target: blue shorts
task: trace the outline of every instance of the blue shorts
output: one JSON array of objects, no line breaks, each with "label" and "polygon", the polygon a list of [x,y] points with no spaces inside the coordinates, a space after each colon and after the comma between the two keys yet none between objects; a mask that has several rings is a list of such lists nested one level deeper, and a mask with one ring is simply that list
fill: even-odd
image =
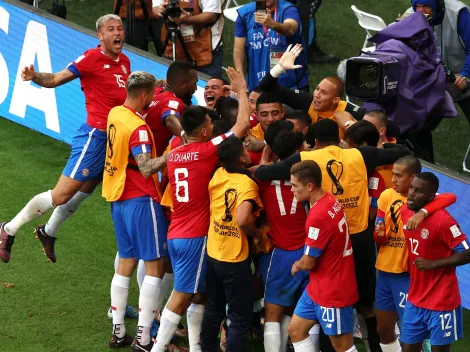
[{"label": "blue shorts", "polygon": [[462,310],[461,306],[451,311],[435,311],[417,307],[407,301],[403,319],[401,323],[401,335],[400,339],[403,343],[410,344],[422,343],[425,339],[429,338],[432,346],[448,345],[455,341],[463,338],[463,327]]},{"label": "blue shorts", "polygon": [[376,309],[383,311],[397,311],[400,321],[402,321],[409,289],[410,281],[410,277],[408,273],[402,273],[398,274],[394,273],[389,273],[378,270],[378,275],[376,287]]},{"label": "blue shorts", "polygon": [[313,321],[319,322],[326,335],[333,336],[344,334],[352,332],[354,327],[354,311],[352,306],[339,308],[329,307],[323,307],[312,301],[312,300],[305,289],[295,309],[294,314],[301,318]]},{"label": "blue shorts", "polygon": [[291,269],[294,262],[301,259],[303,255],[304,248],[302,246],[300,249],[291,251],[276,248],[269,254],[263,254],[260,259],[260,267],[261,275],[265,288],[265,301],[274,304],[286,307],[296,306],[295,305],[309,281],[309,276],[307,271],[298,271],[295,276],[292,276]]},{"label": "blue shorts", "polygon": [[206,279],[206,268],[207,254],[206,250],[207,240],[207,236],[194,238],[181,238],[168,240],[168,247],[174,274],[174,290],[183,293],[193,294],[197,293],[204,292]]},{"label": "blue shorts", "polygon": [[91,180],[102,179],[106,153],[107,133],[91,127],[87,124],[83,124],[77,132],[72,141],[70,156],[63,170],[62,174],[78,181],[84,182]]},{"label": "blue shorts", "polygon": [[111,208],[112,218],[115,229],[119,256],[122,258],[134,258],[138,260],[155,260],[168,255],[166,242],[167,236],[167,222],[163,208],[159,204],[149,197],[138,197],[140,198],[111,202]]}]

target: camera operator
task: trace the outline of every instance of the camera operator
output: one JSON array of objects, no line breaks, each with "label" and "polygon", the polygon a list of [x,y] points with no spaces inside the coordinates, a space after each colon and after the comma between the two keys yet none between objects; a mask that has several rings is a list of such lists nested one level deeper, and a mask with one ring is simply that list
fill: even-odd
[{"label": "camera operator", "polygon": [[[126,36],[125,41],[131,45],[148,52],[149,37],[153,39],[157,52],[162,45],[160,38],[156,34],[161,33],[162,21],[157,20],[155,16],[152,12],[152,0],[144,0],[147,12],[142,8],[141,0],[115,0],[114,3],[115,14],[119,15],[125,24],[126,32]],[[130,1],[135,1],[132,38],[130,38],[130,34],[128,28],[128,21],[130,19],[127,13],[128,9],[128,5]]]},{"label": "camera operator", "polygon": [[[305,47],[302,35],[302,27],[298,9],[291,3],[285,0],[261,0],[243,5],[239,10],[235,26],[235,36],[233,56],[235,68],[239,71],[243,72],[245,61],[247,55],[247,84],[250,91],[259,85],[264,76],[278,63],[280,58],[290,44],[301,44]],[[296,59],[296,65],[301,65],[300,69],[282,74],[279,78],[279,84],[287,88],[298,89],[308,91],[308,73],[305,51]]]},{"label": "camera operator", "polygon": [[[210,76],[222,76],[223,45],[222,38],[224,19],[222,15],[222,0],[194,0],[178,2],[177,0],[152,0],[153,14],[158,18],[163,18],[168,17],[166,26],[177,26],[183,37],[184,43],[177,41],[176,48],[176,60],[187,60],[183,47],[186,48],[195,64],[195,69]],[[165,57],[172,58],[172,45],[170,40],[164,52]],[[168,29],[164,27],[162,31],[162,41],[164,42]],[[171,13],[178,13],[177,6],[181,11],[180,17],[171,17]]]}]

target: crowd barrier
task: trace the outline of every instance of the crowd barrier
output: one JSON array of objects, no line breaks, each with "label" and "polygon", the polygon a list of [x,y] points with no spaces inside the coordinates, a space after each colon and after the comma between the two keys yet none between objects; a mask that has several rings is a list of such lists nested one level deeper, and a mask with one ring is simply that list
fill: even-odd
[{"label": "crowd barrier", "polygon": [[[77,80],[55,89],[42,88],[31,82],[22,82],[20,74],[23,67],[33,63],[37,71],[48,72],[56,72],[62,69],[88,49],[96,46],[98,42],[95,33],[51,15],[44,11],[10,0],[0,1],[0,116],[69,144],[75,132],[85,120],[84,98]],[[463,232],[470,235],[470,181],[429,164],[425,164],[427,170],[436,173],[440,181],[440,192],[451,192],[457,195],[458,201],[447,210],[458,220]],[[158,78],[165,78],[169,61],[152,56],[147,53],[126,46],[124,51],[130,58],[132,70],[143,70],[151,72]],[[470,310],[470,265],[457,268],[463,306]],[[197,91],[193,100],[195,104],[204,105],[203,90],[208,76],[200,75]]]}]

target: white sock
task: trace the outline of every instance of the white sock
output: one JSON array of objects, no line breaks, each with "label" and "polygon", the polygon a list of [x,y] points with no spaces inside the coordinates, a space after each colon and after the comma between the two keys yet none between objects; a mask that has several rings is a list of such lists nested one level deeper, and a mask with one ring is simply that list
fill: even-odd
[{"label": "white sock", "polygon": [[353,345],[351,348],[344,352],[357,352],[357,350],[355,346]]},{"label": "white sock", "polygon": [[205,306],[200,304],[196,304],[192,303],[187,310],[188,339],[189,343],[190,352],[201,352],[200,337]]},{"label": "white sock", "polygon": [[7,233],[11,236],[15,236],[16,232],[24,225],[38,218],[54,207],[51,190],[40,194],[39,194],[32,198],[26,205],[10,222],[6,224],[4,228]]},{"label": "white sock", "polygon": [[311,337],[309,337],[304,340],[299,342],[297,342],[293,343],[293,345],[295,352],[313,352],[313,343],[310,338]]},{"label": "white sock", "polygon": [[126,329],[124,323],[124,319],[126,312],[126,308],[127,302],[130,283],[130,277],[126,277],[115,273],[112,281],[111,288],[111,302],[113,321],[113,334],[116,334],[120,339],[126,334]]},{"label": "white sock", "polygon": [[292,318],[290,316],[284,315],[283,314],[282,320],[280,325],[281,341],[280,352],[285,352],[286,350],[288,339],[288,327]]},{"label": "white sock", "polygon": [[150,276],[145,276],[142,285],[140,292],[139,299],[139,314],[138,325],[139,329],[136,338],[141,345],[148,345],[150,342],[150,328],[154,319],[156,311],[156,299],[159,293],[161,286],[162,279]]},{"label": "white sock", "polygon": [[277,322],[265,322],[264,329],[264,351],[271,351],[275,352],[276,351],[283,352],[286,350],[281,348],[281,324]]},{"label": "white sock", "polygon": [[165,347],[171,340],[175,333],[180,322],[182,317],[178,314],[174,313],[167,309],[164,309],[161,317],[159,330],[157,335],[156,342],[151,351],[152,352],[163,352],[166,350]]},{"label": "white sock", "polygon": [[318,324],[316,324],[310,329],[309,334],[311,339],[314,347],[314,351],[316,352],[320,352],[320,335],[319,337],[320,331],[320,325]]},{"label": "white sock", "polygon": [[56,207],[53,212],[50,218],[45,226],[45,231],[48,236],[55,237],[58,230],[61,224],[67,220],[78,208],[81,203],[85,200],[91,196],[91,194],[86,193],[78,191],[66,204],[64,204]]},{"label": "white sock", "polygon": [[[143,260],[139,260],[138,263],[137,268],[136,279],[138,283],[139,289],[140,290],[141,290],[146,274],[145,262]],[[160,285],[160,289],[159,292],[160,294],[161,287]]]},{"label": "white sock", "polygon": [[402,350],[401,346],[398,339],[393,342],[389,344],[384,344],[380,343],[380,346],[383,352],[401,352]]}]

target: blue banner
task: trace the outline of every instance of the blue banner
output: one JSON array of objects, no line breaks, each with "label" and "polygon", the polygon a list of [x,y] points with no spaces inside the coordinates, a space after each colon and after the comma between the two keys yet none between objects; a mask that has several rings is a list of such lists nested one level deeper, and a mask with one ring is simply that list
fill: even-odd
[{"label": "blue banner", "polygon": [[[85,101],[78,79],[54,89],[42,88],[31,82],[24,82],[21,78],[21,70],[26,66],[33,64],[37,72],[58,72],[90,48],[96,47],[99,43],[98,39],[94,36],[50,19],[0,0],[0,115],[15,122],[67,143],[71,143],[72,138],[80,125],[86,121]],[[159,62],[127,50],[123,51],[129,57],[132,71],[141,70],[152,72],[158,79],[165,78],[169,61],[159,59]],[[198,89],[192,102],[204,106],[203,89],[206,84],[206,80],[200,79],[198,83]]]}]

